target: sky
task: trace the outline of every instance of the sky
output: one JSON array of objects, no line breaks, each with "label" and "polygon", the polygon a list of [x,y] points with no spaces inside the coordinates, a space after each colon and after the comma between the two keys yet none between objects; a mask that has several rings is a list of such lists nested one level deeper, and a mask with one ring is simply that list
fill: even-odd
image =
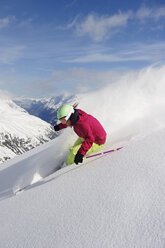
[{"label": "sky", "polygon": [[118,0],[114,1],[110,0],[90,0],[86,1],[74,0],[38,0],[34,1],[30,0],[0,0],[0,92],[8,92],[14,96],[35,97],[51,97],[66,92],[72,93],[83,92],[94,89],[101,84],[105,84],[113,82],[121,73],[138,70],[151,66],[159,66],[165,63],[165,5],[164,0],[143,0],[128,1]]}]

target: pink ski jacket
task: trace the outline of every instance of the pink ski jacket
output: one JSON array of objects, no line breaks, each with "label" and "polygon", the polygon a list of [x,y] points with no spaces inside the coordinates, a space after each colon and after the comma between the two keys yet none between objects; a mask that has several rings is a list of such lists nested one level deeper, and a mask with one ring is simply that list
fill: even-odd
[{"label": "pink ski jacket", "polygon": [[[106,140],[106,132],[98,120],[92,116],[83,111],[79,109],[78,108],[79,118],[74,125],[73,123],[73,128],[76,134],[80,137],[84,139],[84,140],[78,152],[79,153],[83,155],[85,155],[87,152],[91,147],[93,143],[100,145],[104,144]],[[65,124],[60,123],[58,126],[60,130],[64,128],[69,127]]]}]

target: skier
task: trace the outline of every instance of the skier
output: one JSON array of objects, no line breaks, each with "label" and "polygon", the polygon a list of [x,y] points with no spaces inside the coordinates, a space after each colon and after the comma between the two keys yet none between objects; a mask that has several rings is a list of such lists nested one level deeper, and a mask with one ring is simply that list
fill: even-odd
[{"label": "skier", "polygon": [[76,109],[76,108],[78,104],[74,104],[73,106],[69,105],[65,104],[67,105],[64,105],[58,110],[57,115],[58,120],[60,120],[60,124],[54,126],[55,131],[58,131],[68,127],[73,127],[73,128],[75,132],[79,137],[75,144],[70,148],[70,152],[66,161],[67,165],[75,163],[77,164],[83,162],[83,158],[86,153],[90,153],[94,151],[99,150],[105,142],[106,140],[106,132],[98,120],[91,115],[88,114],[80,109]]}]

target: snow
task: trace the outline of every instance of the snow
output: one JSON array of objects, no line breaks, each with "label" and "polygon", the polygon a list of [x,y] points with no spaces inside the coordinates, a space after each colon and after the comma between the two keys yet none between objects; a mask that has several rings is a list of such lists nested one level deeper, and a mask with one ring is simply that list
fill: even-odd
[{"label": "snow", "polygon": [[30,116],[26,111],[18,106],[10,100],[1,100],[0,103],[0,116],[1,120],[0,131],[3,132],[4,130],[9,133],[13,133],[19,137],[25,138],[30,137],[34,137],[34,136],[42,134],[45,128],[49,129],[50,127],[51,126],[47,123],[34,116]]},{"label": "snow", "polygon": [[[150,68],[141,72],[123,77],[123,84],[120,80],[114,85],[109,85],[98,91],[80,95],[80,107],[97,117],[103,124],[108,132],[108,140],[105,149],[111,149],[124,145],[123,149],[103,156],[85,160],[81,166],[72,165],[59,170],[59,167],[66,158],[70,146],[77,137],[70,128],[63,130],[59,137],[45,144],[2,164],[0,168],[0,247],[7,248],[37,247],[80,248],[98,248],[103,247],[126,248],[146,248],[165,247],[165,156],[164,143],[165,138],[164,91],[164,67],[156,69]],[[135,83],[131,83],[133,79],[137,79]],[[157,82],[156,87],[153,80]]]},{"label": "snow", "polygon": [[0,156],[0,163],[7,159],[11,158],[17,155],[33,148],[47,141],[49,141],[51,136],[55,135],[53,129],[51,125],[36,117],[29,114],[23,109],[16,105],[12,100],[8,99],[0,99]]},{"label": "snow", "polygon": [[[43,151],[38,151],[41,147],[34,149],[38,152],[27,158],[23,159],[25,155],[21,155],[22,162],[11,164],[1,171],[0,177],[0,196],[1,200],[0,205],[0,220],[1,224],[0,229],[1,236],[0,243],[0,247],[92,247],[156,247],[163,248],[165,244],[165,238],[164,234],[165,226],[165,170],[164,166],[165,162],[164,142],[165,136],[165,129],[154,133],[140,140],[132,142],[121,150],[91,161],[86,161],[86,164],[76,167],[75,165],[64,168],[37,182],[26,189],[21,193],[14,196],[12,192],[18,184],[18,177],[20,187],[27,183],[31,176],[41,175],[43,171],[49,174],[50,166],[46,161],[52,162],[53,158],[53,148],[57,156],[56,149],[60,149],[55,145],[64,137],[59,137],[55,140],[50,142],[48,150],[48,144],[43,145]],[[38,165],[39,155],[43,154],[40,159],[40,165]],[[57,165],[55,159],[54,161],[54,169]],[[42,161],[46,155],[45,161]],[[33,152],[30,150],[29,155]],[[28,169],[27,162],[30,167]]]},{"label": "snow", "polygon": [[122,140],[127,142],[128,140],[137,139],[144,135],[150,134],[155,130],[163,128],[165,123],[165,65],[160,67],[151,67],[138,71],[127,72],[122,75],[114,82],[109,77],[109,83],[92,92],[80,95],[78,97],[80,103],[79,107],[92,114],[99,119],[110,136],[111,143],[113,144]]},{"label": "snow", "polygon": [[[0,197],[2,201],[0,205],[1,234],[0,247],[55,247],[97,247],[164,247],[165,209],[164,210],[165,199],[164,195],[165,184],[164,180],[165,172],[164,166],[165,162],[164,142],[165,134],[165,130],[156,132],[149,136],[138,141],[134,141],[122,150],[87,163],[81,167],[71,166],[63,169],[42,180],[30,187],[22,193],[13,197],[13,191],[32,183],[37,176],[38,180],[50,173],[53,168],[55,171],[63,155],[58,154],[64,140],[64,134],[49,143],[37,148],[6,163],[5,168],[1,172],[0,185],[1,190]],[[6,239],[6,232],[11,240]]]}]

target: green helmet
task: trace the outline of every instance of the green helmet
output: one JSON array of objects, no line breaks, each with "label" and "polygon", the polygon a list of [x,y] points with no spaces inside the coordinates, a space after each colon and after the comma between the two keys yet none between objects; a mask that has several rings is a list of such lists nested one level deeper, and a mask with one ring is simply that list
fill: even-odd
[{"label": "green helmet", "polygon": [[58,119],[65,118],[67,121],[69,119],[72,113],[74,113],[74,108],[70,105],[64,104],[66,105],[64,105],[59,109],[57,113],[57,117]]}]

